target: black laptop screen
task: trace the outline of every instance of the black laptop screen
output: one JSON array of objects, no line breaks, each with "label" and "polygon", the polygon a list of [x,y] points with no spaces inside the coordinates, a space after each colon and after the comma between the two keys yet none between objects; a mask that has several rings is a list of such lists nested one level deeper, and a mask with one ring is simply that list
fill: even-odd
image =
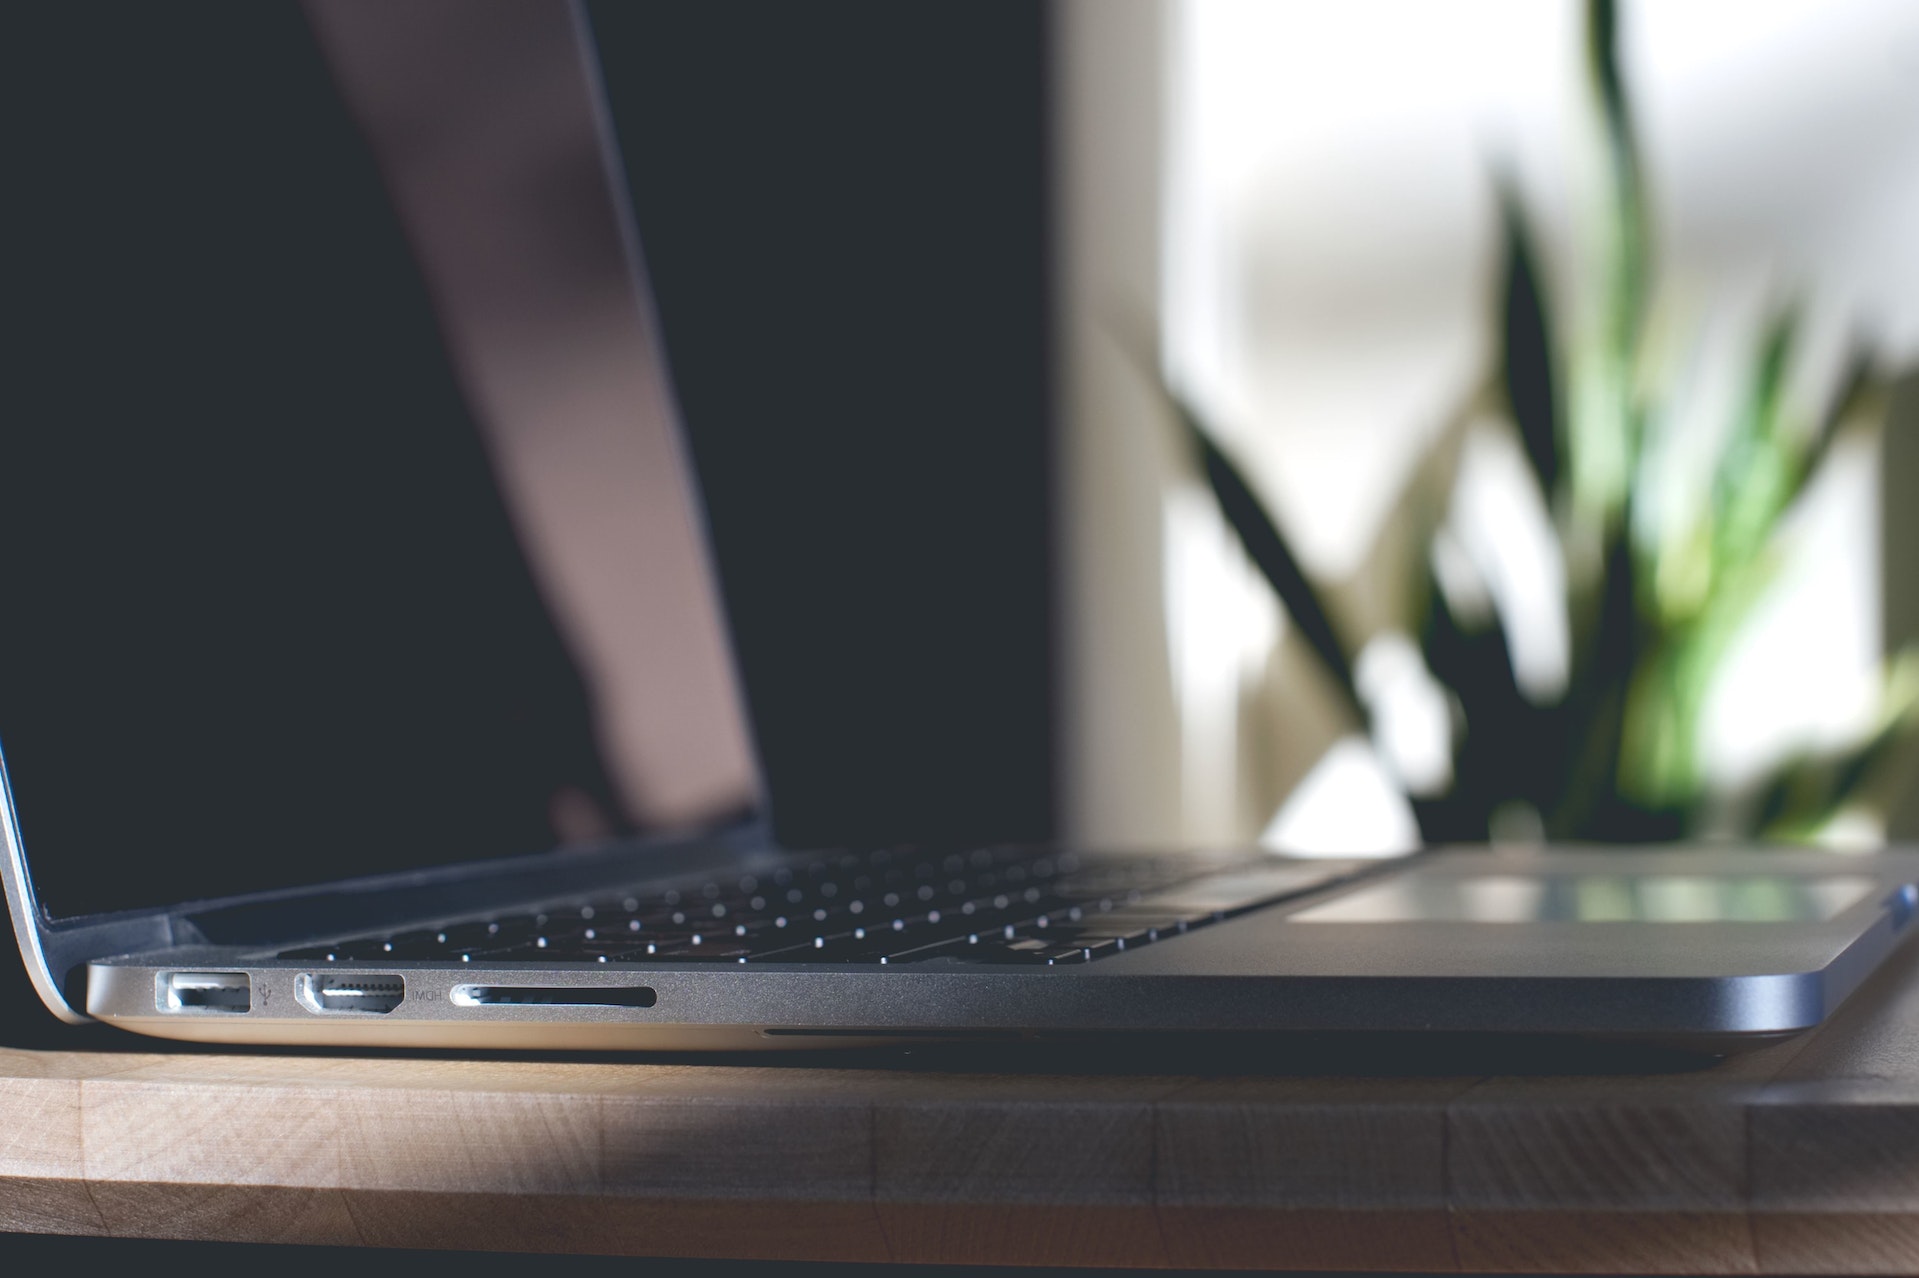
[{"label": "black laptop screen", "polygon": [[[555,573],[538,569],[503,475],[511,451],[488,446],[379,166],[297,6],[38,6],[8,37],[35,49],[40,70],[15,89],[49,125],[22,124],[10,190],[9,309],[14,317],[6,421],[0,436],[0,735],[24,846],[42,904],[57,917],[164,904],[550,847],[649,824],[632,779],[608,766],[613,714],[582,662],[580,637],[555,617]],[[624,607],[643,623],[651,606],[636,569]],[[618,241],[609,215],[574,238]],[[642,714],[683,713],[665,698]]]},{"label": "black laptop screen", "polygon": [[[10,154],[8,304],[15,321],[0,458],[0,739],[35,887],[60,918],[541,849],[603,832],[684,827],[770,804],[782,841],[809,846],[1044,838],[1053,831],[1043,8],[962,1],[589,6],[595,54],[584,53],[572,6],[148,5],[78,0],[7,11],[7,47],[29,51],[8,86],[31,107]],[[599,119],[610,120],[661,320],[650,332],[624,262],[602,157]],[[687,477],[691,460],[724,584],[727,631]],[[664,384],[662,342],[686,421],[683,447]],[[728,643],[754,707],[752,749]]]}]

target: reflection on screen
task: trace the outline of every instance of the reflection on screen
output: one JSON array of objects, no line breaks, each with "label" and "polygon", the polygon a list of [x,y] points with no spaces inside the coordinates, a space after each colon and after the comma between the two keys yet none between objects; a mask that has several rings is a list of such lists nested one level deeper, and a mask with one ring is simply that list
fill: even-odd
[{"label": "reflection on screen", "polygon": [[1448,876],[1408,874],[1308,909],[1291,917],[1297,921],[1330,922],[1451,921],[1481,923],[1565,922],[1701,923],[1706,922],[1799,922],[1828,920],[1865,897],[1876,881],[1859,875],[1801,879],[1772,875],[1709,876],[1689,875]]},{"label": "reflection on screen", "polygon": [[[9,275],[9,300],[32,319],[9,367],[9,425],[0,435],[0,553],[5,554],[5,624],[0,626],[0,744],[38,902],[55,918],[143,908],[520,853],[731,816],[754,799],[743,735],[704,750],[733,704],[709,579],[669,435],[659,384],[631,372],[655,357],[636,316],[579,66],[508,58],[513,67],[573,66],[578,83],[509,92],[550,114],[498,118],[513,146],[535,138],[538,181],[513,200],[461,202],[456,244],[533,282],[514,293],[497,274],[455,278],[441,253],[431,290],[379,167],[297,5],[128,10],[103,26],[91,12],[42,6],[29,98],[60,103],[61,127],[21,139],[17,239],[34,247]],[[415,157],[444,105],[403,57],[405,128]],[[530,315],[567,340],[501,348]],[[553,149],[556,104],[572,104],[578,144]],[[683,620],[698,607],[711,622],[689,638]],[[507,145],[476,152],[505,164]]]}]

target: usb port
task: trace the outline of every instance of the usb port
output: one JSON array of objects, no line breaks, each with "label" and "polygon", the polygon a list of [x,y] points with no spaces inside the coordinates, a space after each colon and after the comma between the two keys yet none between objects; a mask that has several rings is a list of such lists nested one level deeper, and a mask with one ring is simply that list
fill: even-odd
[{"label": "usb port", "polygon": [[157,982],[156,1001],[159,1010],[166,1012],[246,1013],[251,1009],[250,977],[244,972],[167,972],[161,974]]},{"label": "usb port", "polygon": [[360,974],[342,972],[317,974],[303,973],[296,978],[295,991],[299,1001],[308,1011],[324,1014],[352,1013],[383,1014],[393,1011],[405,999],[403,978],[396,974]]}]

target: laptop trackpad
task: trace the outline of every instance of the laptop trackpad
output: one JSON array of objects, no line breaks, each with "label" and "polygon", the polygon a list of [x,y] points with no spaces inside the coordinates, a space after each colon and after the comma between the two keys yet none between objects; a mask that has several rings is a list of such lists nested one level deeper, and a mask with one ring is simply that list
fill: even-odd
[{"label": "laptop trackpad", "polygon": [[1817,922],[1831,919],[1875,889],[1876,879],[1857,875],[1798,877],[1779,875],[1627,874],[1473,875],[1425,874],[1413,872],[1381,882],[1292,915],[1289,921],[1336,922],[1456,921],[1477,923],[1578,922]]}]

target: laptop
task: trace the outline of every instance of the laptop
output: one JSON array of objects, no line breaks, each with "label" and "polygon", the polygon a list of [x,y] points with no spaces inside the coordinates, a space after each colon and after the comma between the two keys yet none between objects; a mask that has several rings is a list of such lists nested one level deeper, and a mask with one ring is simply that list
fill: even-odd
[{"label": "laptop", "polygon": [[[1919,856],[1738,849],[1437,849],[1398,861],[1289,858],[1257,850],[1103,849],[1017,839],[866,838],[857,811],[822,842],[817,793],[792,758],[833,733],[768,663],[774,636],[740,642],[759,591],[739,551],[782,530],[742,517],[701,446],[703,404],[663,394],[683,292],[613,337],[614,371],[650,368],[632,430],[684,428],[694,442],[664,481],[619,440],[590,430],[563,436],[568,455],[616,493],[651,494],[640,513],[668,531],[633,556],[664,555],[662,571],[595,575],[567,558],[601,543],[566,532],[573,500],[542,501],[525,440],[475,422],[503,401],[471,372],[507,340],[449,300],[466,269],[432,256],[419,236],[452,195],[381,180],[382,120],[356,75],[355,42],[318,4],[312,32],[290,5],[214,17],[126,14],[120,39],[83,38],[100,83],[145,102],[134,120],[104,88],[101,124],[71,151],[41,158],[66,201],[39,200],[37,243],[91,246],[30,268],[23,293],[48,321],[22,367],[29,411],[0,452],[0,550],[10,607],[0,632],[0,861],[9,914],[29,974],[46,1007],[162,1038],[227,1043],[456,1049],[790,1049],[931,1041],[1398,1033],[1596,1037],[1730,1051],[1815,1026],[1908,936]],[[568,180],[599,185],[607,225],[583,229],[576,209],[521,208],[519,232],[557,225],[578,254],[622,251],[624,186],[648,180],[628,134],[609,144],[599,85],[584,76],[580,108],[602,141]],[[689,668],[685,646],[663,642],[629,660],[625,679],[594,665],[593,605],[628,591],[620,616],[710,617],[723,639]],[[184,58],[207,43],[193,22],[241,23],[248,54],[181,75],[161,46]],[[664,741],[693,778],[663,785],[659,758],[622,741]],[[138,218],[110,197],[128,180],[147,179]],[[635,514],[634,499],[586,513],[593,529]],[[673,690],[719,671],[721,695],[681,698]],[[552,30],[508,32],[515,49],[552,48]],[[644,271],[628,310],[650,309]]]}]

